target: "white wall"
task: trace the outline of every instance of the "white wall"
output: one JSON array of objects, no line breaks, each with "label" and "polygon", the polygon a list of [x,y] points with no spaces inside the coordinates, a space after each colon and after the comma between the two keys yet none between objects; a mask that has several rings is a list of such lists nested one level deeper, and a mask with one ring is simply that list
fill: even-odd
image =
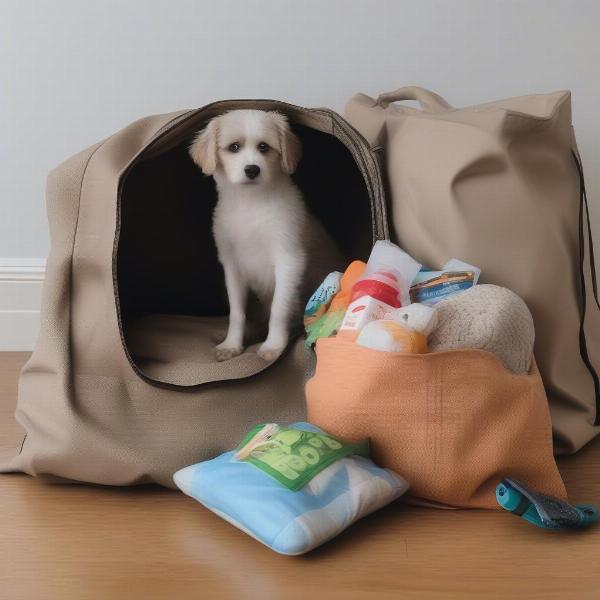
[{"label": "white wall", "polygon": [[272,97],[306,105],[326,105],[340,110],[353,92],[376,93],[410,83],[430,87],[458,106],[510,96],[568,88],[573,91],[575,123],[586,170],[596,231],[600,230],[600,35],[600,2],[593,0],[398,0],[394,1],[362,0],[0,0],[0,265],[44,257],[49,249],[43,193],[46,173],[58,162],[145,114],[199,106],[216,99],[236,97]]}]

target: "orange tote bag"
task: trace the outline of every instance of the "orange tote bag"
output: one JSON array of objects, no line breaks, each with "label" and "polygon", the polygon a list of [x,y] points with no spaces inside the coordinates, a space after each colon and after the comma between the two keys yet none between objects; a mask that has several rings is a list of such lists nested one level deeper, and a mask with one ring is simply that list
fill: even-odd
[{"label": "orange tote bag", "polygon": [[535,363],[527,376],[510,373],[495,355],[486,351],[465,349],[425,354],[388,353],[365,348],[343,339],[329,338],[317,342],[317,368],[314,376],[307,384],[308,420],[332,434],[352,441],[370,437],[374,460],[380,465],[394,470],[410,482],[412,495],[418,499],[454,507],[496,508],[495,487],[503,477],[515,478],[544,493],[566,500],[566,491],[553,456],[551,419],[543,385]]}]

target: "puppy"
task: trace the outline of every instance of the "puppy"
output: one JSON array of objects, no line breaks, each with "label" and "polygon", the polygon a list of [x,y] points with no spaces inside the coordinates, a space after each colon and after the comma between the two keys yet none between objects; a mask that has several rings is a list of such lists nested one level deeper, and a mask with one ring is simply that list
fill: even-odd
[{"label": "puppy", "polygon": [[195,138],[189,150],[192,159],[206,175],[212,175],[217,183],[218,200],[213,217],[213,231],[220,261],[223,265],[230,309],[228,333],[215,350],[217,360],[224,361],[242,353],[246,323],[248,293],[253,292],[265,307],[270,307],[267,336],[257,353],[270,362],[281,354],[287,345],[292,327],[300,322],[302,301],[315,289],[327,273],[343,264],[335,245],[319,222],[308,213],[299,190],[290,177],[296,168],[301,156],[301,142],[291,130],[285,116],[277,112],[254,110],[235,110],[212,119]]}]

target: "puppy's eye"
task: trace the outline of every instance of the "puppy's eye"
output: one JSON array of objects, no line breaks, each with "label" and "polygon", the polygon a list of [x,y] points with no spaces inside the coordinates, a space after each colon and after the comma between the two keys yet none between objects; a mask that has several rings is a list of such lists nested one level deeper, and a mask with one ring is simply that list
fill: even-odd
[{"label": "puppy's eye", "polygon": [[263,153],[267,152],[269,150],[269,146],[267,143],[263,142],[260,142],[257,147],[260,152]]},{"label": "puppy's eye", "polygon": [[235,153],[239,151],[240,149],[240,144],[236,142],[234,143],[233,143],[228,146],[228,150],[233,153]]}]

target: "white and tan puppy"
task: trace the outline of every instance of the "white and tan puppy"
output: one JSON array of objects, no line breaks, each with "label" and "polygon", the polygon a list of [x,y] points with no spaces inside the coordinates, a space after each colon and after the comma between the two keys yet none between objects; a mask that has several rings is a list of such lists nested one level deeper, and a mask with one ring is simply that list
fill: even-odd
[{"label": "white and tan puppy", "polygon": [[235,110],[214,118],[197,136],[190,147],[190,156],[206,175],[212,175],[217,183],[218,199],[213,218],[213,228],[219,259],[223,266],[230,307],[229,328],[225,340],[216,347],[216,359],[227,360],[243,352],[248,292],[253,291],[267,308],[270,304],[267,338],[257,351],[264,360],[274,360],[286,347],[293,324],[301,315],[301,303],[328,272],[341,266],[340,257],[334,244],[318,221],[308,213],[299,190],[290,177],[295,170],[301,155],[301,144],[290,128],[285,116],[279,113],[256,110]]}]

